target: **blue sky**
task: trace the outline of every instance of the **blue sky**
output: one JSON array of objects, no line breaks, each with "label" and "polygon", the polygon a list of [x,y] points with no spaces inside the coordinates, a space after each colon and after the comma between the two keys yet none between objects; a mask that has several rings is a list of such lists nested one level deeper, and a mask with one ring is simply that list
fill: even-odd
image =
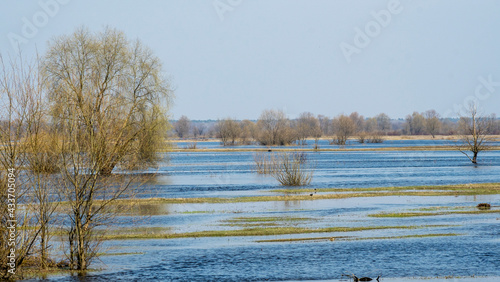
[{"label": "blue sky", "polygon": [[130,39],[140,38],[163,61],[165,74],[169,76],[175,89],[175,103],[171,111],[173,119],[185,115],[192,119],[214,119],[226,117],[256,119],[263,110],[272,108],[284,110],[292,119],[304,111],[331,116],[356,111],[366,116],[373,116],[383,111],[393,118],[402,118],[414,111],[436,110],[444,116],[457,116],[464,105],[471,100],[477,100],[484,113],[500,113],[500,1],[490,0],[475,1],[447,0],[423,1],[371,0],[236,0],[88,1],[65,0],[11,1],[3,0],[0,15],[0,51],[3,56],[16,52],[13,42],[20,42],[24,55],[43,54],[50,38],[72,32],[82,24],[97,32],[107,25],[123,30]]}]

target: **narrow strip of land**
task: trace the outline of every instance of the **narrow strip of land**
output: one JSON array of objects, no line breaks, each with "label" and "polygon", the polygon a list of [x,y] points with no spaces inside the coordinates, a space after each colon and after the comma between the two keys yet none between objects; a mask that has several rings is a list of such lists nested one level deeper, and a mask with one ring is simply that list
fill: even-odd
[{"label": "narrow strip of land", "polygon": [[206,197],[184,198],[155,198],[133,199],[120,199],[114,203],[119,205],[134,204],[159,204],[163,203],[172,204],[201,203],[228,203],[251,202],[286,201],[304,201],[334,199],[340,199],[360,197],[410,196],[463,196],[500,194],[500,183],[482,183],[480,184],[462,184],[458,185],[426,186],[392,187],[362,188],[342,188],[292,189],[285,189],[271,190],[275,193],[281,193],[281,195],[259,196],[225,197]]},{"label": "narrow strip of land", "polygon": [[280,235],[295,234],[318,233],[349,232],[372,230],[397,229],[413,229],[430,228],[449,227],[449,225],[422,225],[420,226],[375,226],[353,227],[335,227],[317,228],[291,227],[271,227],[249,228],[233,230],[221,230],[177,233],[154,233],[128,234],[126,230],[120,230],[119,234],[108,234],[103,237],[104,240],[117,240],[140,239],[165,239],[188,238],[211,237],[223,237],[246,236],[265,236]]}]

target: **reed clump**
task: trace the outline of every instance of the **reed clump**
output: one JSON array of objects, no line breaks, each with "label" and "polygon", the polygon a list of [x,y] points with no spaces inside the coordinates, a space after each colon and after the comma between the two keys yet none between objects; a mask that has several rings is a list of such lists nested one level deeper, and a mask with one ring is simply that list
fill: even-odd
[{"label": "reed clump", "polygon": [[254,160],[256,165],[256,169],[259,174],[271,174],[281,185],[288,186],[303,186],[311,183],[313,176],[313,171],[310,166],[306,152],[283,152],[281,153],[270,154],[262,153],[258,153],[254,155]]}]

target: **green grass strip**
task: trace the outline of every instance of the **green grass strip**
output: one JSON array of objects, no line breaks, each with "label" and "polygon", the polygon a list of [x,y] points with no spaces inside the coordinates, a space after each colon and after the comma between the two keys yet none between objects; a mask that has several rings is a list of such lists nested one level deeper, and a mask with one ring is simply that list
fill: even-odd
[{"label": "green grass strip", "polygon": [[377,237],[373,237],[357,238],[344,236],[338,237],[322,237],[300,238],[277,239],[263,240],[259,240],[255,242],[260,243],[286,242],[309,241],[345,241],[368,240],[374,240],[397,239],[420,238],[434,237],[455,236],[459,236],[464,234],[448,233],[440,233],[436,234],[419,234],[411,235],[395,236]]},{"label": "green grass strip", "polygon": [[124,233],[105,235],[102,239],[109,240],[143,239],[164,239],[187,238],[212,237],[223,237],[246,236],[266,236],[277,235],[296,234],[319,233],[342,232],[350,232],[370,230],[397,229],[414,229],[438,227],[447,227],[450,225],[425,225],[421,226],[381,226],[359,227],[338,227],[316,228],[317,229],[298,227],[270,227],[266,228],[262,227],[233,230],[227,230],[205,231],[181,233],[145,234],[128,234]]}]

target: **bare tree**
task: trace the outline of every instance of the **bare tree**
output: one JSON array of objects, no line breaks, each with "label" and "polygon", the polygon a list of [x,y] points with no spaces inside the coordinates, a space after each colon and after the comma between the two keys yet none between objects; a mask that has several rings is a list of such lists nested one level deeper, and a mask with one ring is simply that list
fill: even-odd
[{"label": "bare tree", "polygon": [[192,130],[194,138],[197,138],[202,137],[205,132],[206,128],[205,124],[201,123],[197,123],[192,125]]},{"label": "bare tree", "polygon": [[129,41],[122,32],[109,28],[99,33],[92,33],[84,28],[79,28],[71,35],[57,37],[51,41],[44,59],[44,78],[47,82],[47,89],[51,103],[50,108],[53,122],[57,126],[59,122],[71,116],[68,109],[77,110],[81,125],[86,133],[98,137],[100,151],[96,151],[102,159],[99,170],[102,175],[109,175],[115,166],[120,164],[129,167],[156,164],[156,151],[162,146],[168,124],[166,112],[170,104],[171,92],[168,82],[161,75],[161,62],[151,51],[139,41]]},{"label": "bare tree", "polygon": [[217,133],[217,137],[220,138],[223,145],[224,146],[232,145],[236,145],[236,143],[240,136],[241,132],[241,128],[239,124],[234,120],[229,118],[225,118],[227,119],[219,120],[216,125]]},{"label": "bare tree", "polygon": [[324,136],[330,136],[331,132],[331,122],[329,118],[323,115],[318,115],[318,119],[320,123],[320,127]]},{"label": "bare tree", "polygon": [[[490,149],[489,141],[491,141],[489,136],[493,122],[491,117],[482,116],[478,114],[477,105],[471,102],[468,107],[468,117],[460,117],[459,124],[460,140],[456,148],[462,153],[467,156],[472,163],[477,164],[477,157],[479,152]],[[472,153],[472,156],[467,153],[468,152]]]},{"label": "bare tree", "polygon": [[150,50],[139,42],[127,40],[122,32],[107,27],[103,32],[94,34],[81,27],[71,35],[55,38],[50,44],[44,60],[44,74],[51,104],[50,109],[52,125],[61,139],[57,149],[60,153],[61,189],[60,194],[68,204],[70,210],[68,214],[70,222],[68,226],[69,256],[72,268],[85,271],[96,255],[100,242],[95,228],[108,222],[109,217],[108,208],[118,198],[129,195],[132,181],[123,175],[121,181],[113,181],[114,177],[109,176],[116,165],[131,168],[154,165],[158,159],[157,151],[163,143],[168,124],[166,114],[171,96],[171,91],[167,82],[161,75],[161,62]]},{"label": "bare tree", "polygon": [[291,143],[296,139],[295,134],[290,126],[290,122],[283,111],[271,110],[265,110],[260,116],[258,121],[257,126],[259,130],[259,136],[258,141],[263,145],[286,145]]},{"label": "bare tree", "polygon": [[175,122],[174,128],[179,138],[185,138],[189,135],[189,131],[191,126],[191,122],[188,117],[187,117],[184,115],[182,115],[177,122]]},{"label": "bare tree", "polygon": [[363,116],[358,114],[357,112],[354,112],[349,115],[349,118],[354,122],[355,126],[355,130],[357,134],[358,133],[364,131],[365,120]]},{"label": "bare tree", "polygon": [[421,135],[425,133],[426,126],[425,121],[426,121],[423,115],[417,112],[413,112],[413,114],[406,117],[405,131],[409,134],[414,135]]},{"label": "bare tree", "polygon": [[336,137],[332,142],[338,145],[346,145],[348,138],[354,134],[356,126],[352,119],[347,116],[343,115],[340,115],[332,120],[332,123],[333,131]]},{"label": "bare tree", "polygon": [[390,119],[388,115],[384,113],[380,113],[380,114],[375,117],[375,118],[377,121],[378,130],[384,132],[391,130],[391,123]]},{"label": "bare tree", "polygon": [[39,249],[40,267],[47,270],[50,260],[49,255],[50,243],[50,228],[54,220],[54,214],[59,203],[54,188],[57,185],[52,174],[59,171],[59,155],[57,149],[58,139],[53,129],[48,123],[48,118],[46,101],[42,83],[38,75],[38,69],[37,69],[28,94],[30,102],[28,106],[29,117],[26,121],[25,132],[26,135],[22,142],[24,148],[27,167],[26,174],[27,182],[30,188],[28,194],[29,202],[26,206],[34,218],[31,224],[35,226],[38,231],[39,240]]},{"label": "bare tree", "polygon": [[366,136],[367,135],[365,129],[365,120],[363,116],[358,114],[357,112],[352,112],[349,117],[353,122],[355,126],[355,133],[358,137],[358,142],[363,143],[365,142]]},{"label": "bare tree", "polygon": [[319,121],[313,114],[308,112],[303,112],[305,113],[301,113],[296,121],[295,127],[297,135],[298,140],[301,145],[306,145],[306,139],[310,137],[314,137],[318,136],[318,130],[321,131]]},{"label": "bare tree", "polygon": [[319,119],[315,119],[317,120],[317,124],[313,127],[311,134],[314,139],[315,144],[314,149],[319,149],[319,141],[320,139],[323,135],[323,131],[320,124]]},{"label": "bare tree", "polygon": [[435,136],[439,131],[441,127],[441,122],[439,118],[439,114],[434,110],[429,110],[424,113],[425,119],[425,126],[427,130],[428,133],[432,135],[432,138],[436,137]]},{"label": "bare tree", "polygon": [[[44,212],[44,204],[38,204],[41,198],[32,195],[48,195],[48,190],[35,186],[34,178],[40,179],[40,172],[31,170],[31,157],[37,154],[37,149],[29,146],[29,135],[32,128],[36,125],[41,114],[42,85],[38,73],[38,62],[25,62],[21,54],[18,58],[5,62],[2,56],[0,56],[0,98],[3,102],[0,108],[0,143],[3,147],[0,151],[0,269],[0,277],[8,277],[13,275],[12,266],[16,267],[15,272],[19,273],[26,259],[36,254],[36,243],[42,231],[41,245],[42,267],[47,259],[46,251],[45,231],[51,216],[51,212]],[[16,208],[16,204],[25,203],[26,208]],[[14,257],[10,255],[15,248]]]},{"label": "bare tree", "polygon": [[240,124],[241,130],[240,139],[241,144],[251,144],[253,140],[256,140],[257,136],[257,130],[256,125],[253,121],[247,120],[243,120]]}]

